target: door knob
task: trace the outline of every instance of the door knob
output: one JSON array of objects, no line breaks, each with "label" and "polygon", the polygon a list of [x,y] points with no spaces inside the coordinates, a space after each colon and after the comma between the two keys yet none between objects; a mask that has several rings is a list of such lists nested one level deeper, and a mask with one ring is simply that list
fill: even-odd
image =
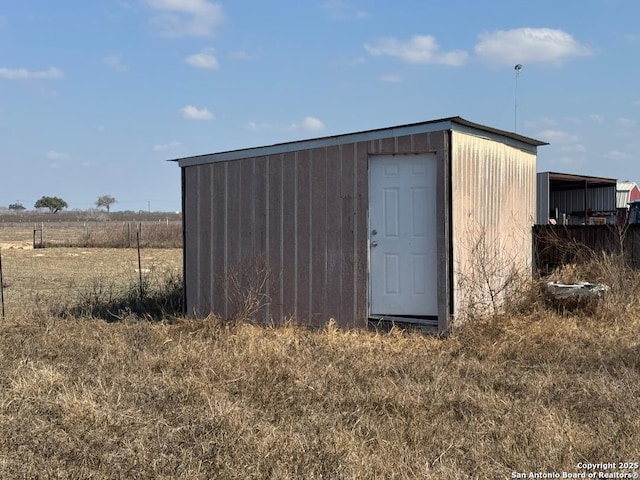
[{"label": "door knob", "polygon": [[371,244],[372,247],[376,247],[378,244],[378,242],[376,241],[372,241]]}]

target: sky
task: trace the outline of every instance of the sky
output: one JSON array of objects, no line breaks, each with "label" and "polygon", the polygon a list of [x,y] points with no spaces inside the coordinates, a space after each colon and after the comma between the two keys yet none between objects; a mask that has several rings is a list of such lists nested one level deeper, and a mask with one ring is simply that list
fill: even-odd
[{"label": "sky", "polygon": [[0,0],[0,207],[19,202],[30,210],[41,195],[64,198],[70,210],[94,208],[99,195],[113,195],[117,201],[111,210],[180,211],[180,168],[170,159],[421,122],[455,116],[550,143],[538,149],[538,171],[554,171],[640,181],[640,3],[636,0],[469,0],[447,1],[309,0],[287,1],[143,0]]}]

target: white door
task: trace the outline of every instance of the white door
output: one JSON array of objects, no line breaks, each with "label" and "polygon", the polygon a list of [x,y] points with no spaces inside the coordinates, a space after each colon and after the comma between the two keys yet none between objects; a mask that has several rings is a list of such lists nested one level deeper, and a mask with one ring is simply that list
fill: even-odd
[{"label": "white door", "polygon": [[371,156],[369,160],[369,193],[370,297],[370,311],[371,315],[422,316],[437,315],[436,269],[437,265],[436,238],[436,154],[422,155],[405,155]]}]

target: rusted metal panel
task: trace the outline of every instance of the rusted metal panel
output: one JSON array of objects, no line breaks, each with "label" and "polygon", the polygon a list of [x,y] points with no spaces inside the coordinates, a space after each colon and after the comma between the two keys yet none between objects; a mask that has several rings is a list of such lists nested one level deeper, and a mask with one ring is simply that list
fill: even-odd
[{"label": "rusted metal panel", "polygon": [[454,131],[452,135],[452,166],[451,173],[452,195],[452,229],[454,265],[454,314],[461,314],[471,300],[476,301],[492,293],[475,286],[494,282],[493,289],[500,288],[499,284],[514,268],[524,272],[531,272],[531,256],[532,248],[530,228],[534,223],[536,214],[536,155],[526,151],[492,140]]}]

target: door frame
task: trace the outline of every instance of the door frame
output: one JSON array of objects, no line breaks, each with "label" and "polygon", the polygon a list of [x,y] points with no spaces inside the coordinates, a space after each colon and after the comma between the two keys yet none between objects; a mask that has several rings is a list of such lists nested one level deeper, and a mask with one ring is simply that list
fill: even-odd
[{"label": "door frame", "polygon": [[371,279],[371,236],[370,213],[371,199],[367,198],[367,235],[366,239],[367,271],[367,311],[369,319],[376,321],[399,323],[406,323],[430,326],[437,325],[439,334],[445,334],[449,331],[453,309],[453,266],[452,229],[451,214],[452,210],[451,191],[451,162],[449,145],[451,140],[450,131],[447,136],[449,141],[443,150],[426,151],[395,154],[369,154],[367,161],[367,188],[370,194],[371,178],[370,160],[375,157],[392,155],[401,156],[435,154],[436,158],[436,251],[437,317],[403,316],[372,316],[371,307],[372,288]]}]

